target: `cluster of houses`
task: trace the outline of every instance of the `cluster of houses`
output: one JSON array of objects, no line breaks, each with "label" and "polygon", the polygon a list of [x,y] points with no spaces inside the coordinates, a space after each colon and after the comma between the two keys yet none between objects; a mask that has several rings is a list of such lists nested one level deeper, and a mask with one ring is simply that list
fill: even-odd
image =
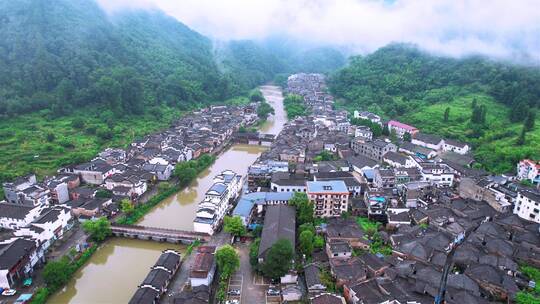
[{"label": "cluster of houses", "polygon": [[[257,103],[246,106],[214,106],[200,110],[175,121],[169,129],[150,135],[132,142],[127,149],[107,148],[89,162],[67,166],[58,170],[58,175],[38,181],[35,175],[24,176],[3,184],[3,188],[6,200],[0,203],[0,288],[11,288],[24,278],[31,276],[34,268],[45,261],[45,254],[52,244],[74,225],[76,220],[83,221],[103,216],[111,217],[119,213],[119,202],[125,198],[135,203],[144,202],[145,194],[159,181],[171,180],[175,164],[197,158],[204,153],[211,153],[225,146],[241,126],[248,126],[259,120],[256,113]],[[230,180],[231,172],[224,172],[220,177],[222,184],[237,183],[239,178],[233,172],[234,179]],[[216,209],[216,219],[220,220],[222,210]],[[211,193],[207,196],[212,203]],[[216,188],[221,188],[216,180]],[[144,293],[153,293],[146,289]]]},{"label": "cluster of houses", "polygon": [[213,235],[216,230],[221,224],[224,217],[229,210],[233,201],[238,197],[241,192],[244,182],[242,177],[231,170],[226,170],[214,177],[213,184],[207,191],[203,200],[199,202],[194,221],[194,231],[198,232],[207,233]]},{"label": "cluster of houses", "polygon": [[[314,215],[327,221],[316,230],[325,240],[325,249],[314,253],[311,263],[304,265],[304,275],[307,285],[307,298],[313,303],[432,303],[437,294],[445,263],[453,263],[453,270],[447,278],[446,303],[487,303],[491,301],[512,301],[518,292],[530,284],[519,270],[521,264],[540,267],[540,191],[522,183],[522,179],[538,186],[540,166],[538,161],[524,160],[519,163],[517,175],[491,176],[486,171],[471,168],[474,161],[469,144],[424,133],[412,126],[393,120],[385,122],[377,114],[355,110],[354,117],[386,126],[396,137],[375,137],[369,126],[358,126],[350,124],[346,113],[332,109],[333,100],[325,91],[324,76],[314,74],[297,74],[289,78],[287,92],[302,95],[312,114],[289,121],[269,149],[249,168],[247,177],[250,193],[242,196],[233,212],[250,228],[263,224],[258,258],[262,263],[268,250],[278,239],[288,239],[294,245],[296,241],[295,209],[287,205],[295,192],[304,192],[314,207]],[[358,216],[382,223],[383,229],[377,232],[377,241],[390,248],[391,254],[372,253],[374,239],[367,236],[356,221]],[[297,285],[298,274],[293,270],[282,278],[282,299],[292,301],[306,296]],[[320,278],[330,275],[343,295],[332,294]],[[448,260],[448,252],[458,244],[453,260]]]}]

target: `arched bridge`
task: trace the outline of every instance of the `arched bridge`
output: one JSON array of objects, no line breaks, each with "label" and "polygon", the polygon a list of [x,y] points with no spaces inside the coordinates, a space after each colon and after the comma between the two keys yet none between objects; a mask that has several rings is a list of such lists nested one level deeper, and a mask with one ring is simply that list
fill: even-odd
[{"label": "arched bridge", "polygon": [[111,226],[112,234],[115,236],[157,241],[161,242],[180,243],[189,244],[197,240],[201,242],[206,242],[210,240],[210,235],[205,233],[162,228],[133,225],[126,225],[112,224]]}]

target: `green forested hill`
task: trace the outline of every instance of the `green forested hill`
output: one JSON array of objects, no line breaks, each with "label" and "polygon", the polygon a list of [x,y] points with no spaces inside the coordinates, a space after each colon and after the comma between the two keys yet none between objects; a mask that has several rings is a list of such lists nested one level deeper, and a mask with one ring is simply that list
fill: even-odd
[{"label": "green forested hill", "polygon": [[132,11],[109,17],[92,0],[22,0],[20,1],[0,1],[0,67],[2,71],[0,78],[0,115],[14,115],[49,107],[59,114],[69,113],[71,108],[90,105],[103,105],[115,113],[141,113],[144,106],[162,103],[177,104],[187,104],[219,99],[234,94],[223,89],[226,79],[222,78],[212,56],[210,41],[172,18],[158,12]]},{"label": "green forested hill", "polygon": [[[396,118],[412,124],[426,131],[470,142],[476,147],[475,155],[485,168],[497,172],[512,170],[517,160],[524,157],[540,158],[540,127],[535,117],[536,110],[540,105],[540,69],[536,67],[527,67],[492,61],[485,58],[475,57],[456,59],[429,55],[409,45],[392,44],[364,57],[358,56],[351,59],[350,64],[333,75],[329,82],[331,90],[339,99],[339,104],[349,110],[360,109],[367,109],[389,118]],[[532,129],[527,121],[537,122]],[[443,114],[449,111],[449,116],[446,120]],[[473,118],[476,111],[477,119]]]}]

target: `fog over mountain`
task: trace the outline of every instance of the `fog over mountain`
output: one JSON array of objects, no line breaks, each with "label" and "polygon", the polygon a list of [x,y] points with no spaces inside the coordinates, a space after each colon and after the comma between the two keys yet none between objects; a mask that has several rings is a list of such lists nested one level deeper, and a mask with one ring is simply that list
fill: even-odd
[{"label": "fog over mountain", "polygon": [[158,8],[175,17],[205,35],[222,40],[237,39],[263,39],[270,36],[281,35],[294,39],[309,42],[340,45],[359,53],[368,53],[392,42],[406,42],[415,44],[424,49],[435,53],[453,56],[480,54],[496,58],[540,63],[540,11],[536,0],[518,0],[514,1],[500,0],[449,0],[427,1],[403,0],[390,1],[374,0],[314,0],[310,1],[262,0],[257,1],[243,0],[216,1],[212,0],[98,0],[107,11],[112,12],[128,8]]}]

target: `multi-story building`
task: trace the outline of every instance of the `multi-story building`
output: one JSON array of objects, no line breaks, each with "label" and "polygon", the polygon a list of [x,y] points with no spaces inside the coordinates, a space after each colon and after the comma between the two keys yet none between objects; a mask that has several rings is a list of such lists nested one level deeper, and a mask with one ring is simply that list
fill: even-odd
[{"label": "multi-story building", "polygon": [[204,199],[199,203],[194,222],[194,230],[198,232],[204,232],[212,235],[223,219],[228,209],[230,201],[237,198],[241,190],[243,182],[241,176],[230,170],[226,170],[214,178],[214,183],[206,193]]},{"label": "multi-story building", "polygon": [[383,140],[377,139],[373,141],[367,141],[363,139],[359,138],[355,138],[351,143],[351,147],[355,153],[362,155],[374,160],[379,161],[379,162],[383,160],[383,157],[386,153],[391,151],[396,152],[398,148],[393,143],[387,142]]},{"label": "multi-story building", "polygon": [[523,159],[525,160],[520,161],[517,166],[517,175],[518,179],[523,180],[528,180],[534,184],[540,184],[540,161],[536,161],[527,159]]},{"label": "multi-story building", "polygon": [[389,131],[395,131],[397,136],[401,138],[407,133],[408,133],[412,136],[414,136],[419,131],[416,127],[405,124],[398,121],[392,120],[390,120],[387,124]]},{"label": "multi-story building", "polygon": [[367,140],[372,140],[373,134],[373,133],[369,127],[365,126],[357,126],[355,129],[355,135],[354,133],[355,138],[361,138]]},{"label": "multi-story building", "polygon": [[370,122],[381,124],[381,118],[380,116],[370,112],[366,111],[359,111],[355,110],[353,114],[354,118],[368,120],[372,121]]},{"label": "multi-story building", "polygon": [[519,191],[514,208],[514,213],[520,217],[526,220],[535,222],[540,224],[540,193],[536,192],[528,191]]},{"label": "multi-story building", "polygon": [[350,194],[345,183],[346,182],[336,180],[332,181],[311,181],[307,182],[307,195],[309,200],[314,204],[315,210],[315,216],[320,217],[335,217],[340,215],[348,210],[348,200]]}]

